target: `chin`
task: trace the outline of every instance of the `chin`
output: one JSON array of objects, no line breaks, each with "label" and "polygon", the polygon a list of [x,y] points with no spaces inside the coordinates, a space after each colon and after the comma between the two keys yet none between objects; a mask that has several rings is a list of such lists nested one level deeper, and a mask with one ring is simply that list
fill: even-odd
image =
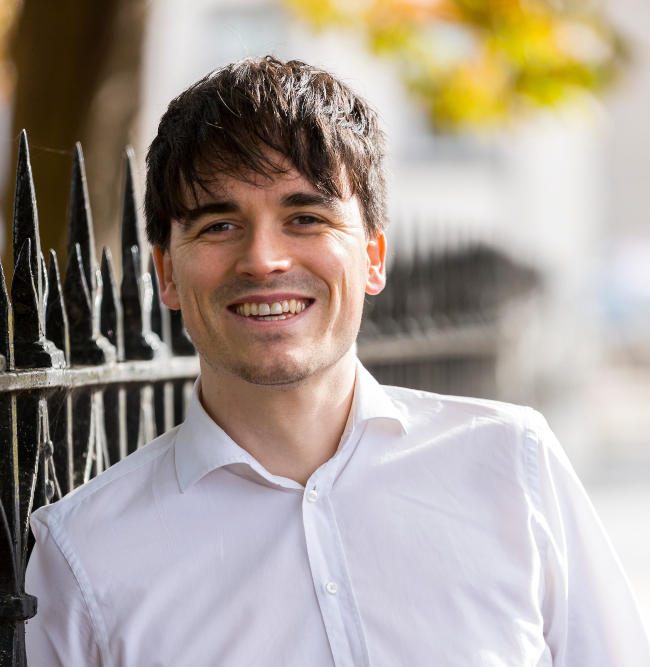
[{"label": "chin", "polygon": [[282,390],[292,388],[301,384],[318,371],[309,361],[281,360],[276,359],[271,363],[262,364],[246,362],[231,364],[227,371],[231,374],[248,383]]},{"label": "chin", "polygon": [[224,373],[253,385],[281,391],[286,391],[300,385],[315,375],[336,364],[354,345],[356,332],[348,336],[342,336],[332,345],[328,345],[321,341],[303,345],[275,345],[256,346],[242,355],[243,350],[238,350],[223,346],[215,345],[215,341],[206,349],[197,344],[197,349],[200,355],[216,373]]}]

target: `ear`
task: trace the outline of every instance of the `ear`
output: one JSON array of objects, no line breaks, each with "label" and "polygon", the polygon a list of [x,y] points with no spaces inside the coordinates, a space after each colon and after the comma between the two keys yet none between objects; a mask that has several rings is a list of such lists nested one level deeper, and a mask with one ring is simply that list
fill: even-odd
[{"label": "ear", "polygon": [[154,246],[153,251],[153,257],[159,284],[160,297],[163,304],[173,310],[179,310],[180,306],[176,286],[174,281],[171,258],[169,250],[164,251],[158,246]]},{"label": "ear", "polygon": [[369,240],[367,247],[368,263],[368,273],[366,285],[366,294],[375,295],[382,291],[386,283],[385,264],[387,245],[385,234],[382,232],[375,237]]}]

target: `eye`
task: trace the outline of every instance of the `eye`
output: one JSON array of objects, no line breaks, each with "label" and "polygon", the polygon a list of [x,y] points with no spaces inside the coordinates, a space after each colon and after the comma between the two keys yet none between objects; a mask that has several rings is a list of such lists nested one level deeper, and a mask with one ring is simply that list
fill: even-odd
[{"label": "eye", "polygon": [[301,215],[292,219],[291,223],[301,227],[308,227],[323,224],[323,220],[319,218],[313,216],[307,215]]},{"label": "eye", "polygon": [[230,222],[225,221],[221,222],[214,223],[210,225],[203,230],[203,233],[215,232],[217,233],[231,231],[237,228],[235,224]]}]

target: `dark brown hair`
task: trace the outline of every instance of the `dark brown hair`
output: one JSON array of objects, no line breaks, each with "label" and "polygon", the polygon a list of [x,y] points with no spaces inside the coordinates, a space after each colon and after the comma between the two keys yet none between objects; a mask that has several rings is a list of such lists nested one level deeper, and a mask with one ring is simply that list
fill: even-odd
[{"label": "dark brown hair", "polygon": [[384,145],[384,134],[379,128],[376,112],[346,85],[330,73],[296,60],[285,62],[271,56],[243,59],[216,70],[193,85],[172,101],[160,122],[157,135],[148,150],[145,207],[147,236],[153,245],[168,248],[172,219],[180,220],[189,212],[188,192],[195,201],[199,189],[207,190],[219,175],[226,174],[248,182],[254,174],[270,177],[288,171],[273,153],[287,158],[290,164],[320,192],[342,199],[351,191],[359,197],[366,233],[370,238],[383,230],[387,223]]}]

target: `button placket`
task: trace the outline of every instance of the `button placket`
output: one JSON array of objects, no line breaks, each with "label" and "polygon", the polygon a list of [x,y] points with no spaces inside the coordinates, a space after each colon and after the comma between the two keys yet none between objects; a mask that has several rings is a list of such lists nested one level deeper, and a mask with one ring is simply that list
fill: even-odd
[{"label": "button placket", "polygon": [[[309,481],[303,504],[303,520],[309,561],[316,594],[336,667],[369,667],[369,658],[359,614],[350,581],[337,524],[329,498],[329,494],[338,469],[338,459],[333,459]],[[310,491],[314,491],[317,497],[312,501],[309,496]]]}]

